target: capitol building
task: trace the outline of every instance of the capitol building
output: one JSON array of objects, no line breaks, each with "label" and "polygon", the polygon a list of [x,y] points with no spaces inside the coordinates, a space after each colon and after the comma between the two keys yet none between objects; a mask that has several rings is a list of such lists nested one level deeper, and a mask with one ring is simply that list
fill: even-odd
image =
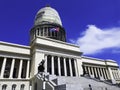
[{"label": "capitol building", "polygon": [[[0,41],[0,90],[120,90],[120,70],[118,65],[116,61],[112,60],[105,60],[89,57],[83,56],[83,52],[82,52],[79,47],[73,44],[66,42],[66,32],[64,27],[63,27],[61,19],[57,11],[49,6],[48,6],[41,8],[37,13],[35,17],[34,24],[30,31],[30,45],[28,46],[11,43]],[[39,65],[40,67],[42,63],[43,69],[44,69],[42,73],[41,69],[39,72]]]}]

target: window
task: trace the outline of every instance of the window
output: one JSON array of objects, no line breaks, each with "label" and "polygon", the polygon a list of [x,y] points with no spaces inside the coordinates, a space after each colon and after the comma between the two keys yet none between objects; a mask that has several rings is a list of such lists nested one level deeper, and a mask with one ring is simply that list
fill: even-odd
[{"label": "window", "polygon": [[7,86],[5,83],[2,87],[2,90],[6,90]]},{"label": "window", "polygon": [[25,86],[26,85],[22,84],[20,90],[24,90]]},{"label": "window", "polygon": [[12,90],[16,90],[16,84],[13,84],[12,86]]}]

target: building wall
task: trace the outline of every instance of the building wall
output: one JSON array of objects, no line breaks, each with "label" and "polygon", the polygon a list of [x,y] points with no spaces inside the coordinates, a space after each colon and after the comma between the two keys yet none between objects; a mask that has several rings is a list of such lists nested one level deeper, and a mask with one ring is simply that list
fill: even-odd
[{"label": "building wall", "polygon": [[[30,90],[30,84],[29,80],[17,80],[13,79],[9,80],[7,79],[3,79],[1,80],[0,81],[0,90],[26,90]],[[7,87],[4,87],[5,86]],[[5,88],[6,88],[7,89],[5,89]]]},{"label": "building wall", "polygon": [[30,68],[30,50],[28,46],[24,46],[10,43],[2,42],[0,42],[0,90],[29,90],[30,83],[29,76],[30,70],[29,72]]},{"label": "building wall", "polygon": [[[31,48],[32,48],[31,52],[33,56],[32,59],[32,67],[33,67],[31,72],[33,73],[32,76],[36,75],[38,73],[38,69],[39,63],[43,60],[45,60],[45,69],[46,71],[44,72],[47,72],[53,75],[64,76],[79,76],[79,70],[81,73],[81,67],[80,70],[77,66],[77,63],[82,61],[78,58],[80,58],[81,52],[79,51],[79,47],[74,45],[59,41],[46,38],[42,37],[39,37],[35,39],[31,44]],[[50,66],[50,70],[48,71],[49,68],[46,66]],[[51,65],[49,64],[50,62],[51,64]],[[64,68],[61,67],[63,66]],[[50,56],[50,60],[49,58]],[[79,64],[81,64],[80,62]],[[64,74],[63,72],[64,70]],[[77,60],[78,59],[80,60]]]},{"label": "building wall", "polygon": [[95,78],[102,80],[104,80],[112,82],[113,84],[120,83],[120,78],[119,67],[117,63],[113,60],[103,60],[94,58],[86,57],[82,57],[84,73],[87,73],[90,77]]}]

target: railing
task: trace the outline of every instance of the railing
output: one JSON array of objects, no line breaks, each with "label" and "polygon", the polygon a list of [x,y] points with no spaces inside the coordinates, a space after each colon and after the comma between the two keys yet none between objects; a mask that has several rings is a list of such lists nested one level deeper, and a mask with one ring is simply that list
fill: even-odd
[{"label": "railing", "polygon": [[55,86],[57,86],[55,83],[47,78],[46,77],[45,73],[40,74],[42,73],[38,73],[36,76],[37,78],[42,80],[44,82],[49,84],[53,89],[54,90]]}]

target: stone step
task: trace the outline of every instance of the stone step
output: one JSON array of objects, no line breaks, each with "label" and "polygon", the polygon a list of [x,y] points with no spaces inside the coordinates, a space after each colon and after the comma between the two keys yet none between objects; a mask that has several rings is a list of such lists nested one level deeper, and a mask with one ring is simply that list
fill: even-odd
[{"label": "stone step", "polygon": [[[55,76],[53,80],[51,81],[53,81],[57,84],[58,88],[58,89],[55,90],[75,90],[73,89],[78,90],[89,90],[89,83],[93,89],[91,90],[120,90],[120,88],[117,87],[109,83],[106,83],[102,81],[96,79],[92,79],[85,77],[71,77],[59,76]],[[64,89],[65,87],[67,89]],[[62,87],[63,89],[61,89]]]}]

